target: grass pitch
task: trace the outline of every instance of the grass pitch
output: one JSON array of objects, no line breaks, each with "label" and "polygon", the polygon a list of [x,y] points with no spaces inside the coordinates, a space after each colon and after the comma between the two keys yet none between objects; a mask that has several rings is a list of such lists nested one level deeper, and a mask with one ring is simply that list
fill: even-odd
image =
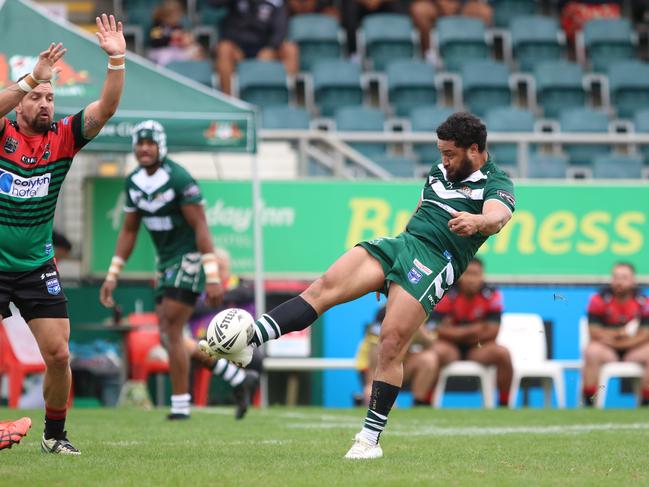
[{"label": "grass pitch", "polygon": [[0,452],[0,486],[186,486],[203,485],[226,486],[375,486],[448,485],[452,486],[557,485],[649,485],[649,413],[645,410],[444,410],[422,409],[393,411],[381,441],[385,458],[372,461],[347,461],[342,458],[363,421],[365,410],[327,410],[316,408],[272,408],[265,410],[251,410],[246,420],[235,422],[232,409],[194,410],[191,421],[169,423],[163,419],[167,410],[144,411],[129,409],[72,409],[67,424],[70,439],[83,453],[77,458],[41,454],[39,448],[43,411],[20,411],[0,409],[0,420],[29,415],[34,424],[30,433],[17,447]]}]

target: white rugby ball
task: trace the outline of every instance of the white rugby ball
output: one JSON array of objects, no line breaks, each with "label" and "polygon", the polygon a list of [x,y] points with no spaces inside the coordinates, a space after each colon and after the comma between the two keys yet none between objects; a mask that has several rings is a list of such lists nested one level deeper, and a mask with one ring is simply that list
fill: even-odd
[{"label": "white rugby ball", "polygon": [[246,347],[254,332],[253,326],[255,321],[252,315],[243,309],[234,308],[230,308],[218,313],[209,323],[206,336],[209,346],[218,353],[225,354],[236,354]]}]

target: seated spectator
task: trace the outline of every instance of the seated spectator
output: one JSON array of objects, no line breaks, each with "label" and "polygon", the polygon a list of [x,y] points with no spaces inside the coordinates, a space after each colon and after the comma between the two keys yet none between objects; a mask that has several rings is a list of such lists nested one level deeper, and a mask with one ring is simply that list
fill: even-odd
[{"label": "seated spectator", "polygon": [[457,283],[435,308],[434,317],[438,324],[438,338],[433,347],[439,358],[440,368],[455,361],[464,360],[476,361],[484,365],[493,365],[497,367],[497,384],[499,391],[499,406],[507,406],[513,372],[509,351],[495,342],[498,333],[502,311],[502,298],[499,291],[484,284],[483,263],[475,257],[469,264]]},{"label": "seated spectator", "polygon": [[455,15],[460,15],[479,18],[487,25],[491,24],[493,16],[493,10],[485,0],[413,0],[410,4],[410,14],[413,20],[413,24],[419,33],[421,42],[422,52],[427,52],[430,48],[430,33],[437,19],[444,16]]},{"label": "seated spectator", "polygon": [[219,30],[220,38],[215,51],[215,68],[219,76],[221,90],[227,94],[232,94],[231,77],[240,61],[252,58],[269,61],[279,59],[284,63],[287,73],[291,75],[297,74],[299,67],[299,54],[296,44],[285,42],[288,25],[288,9],[284,0],[210,0],[211,5],[218,7],[227,6],[228,12],[221,22]]},{"label": "seated spectator", "polygon": [[576,1],[568,0],[563,0],[558,3],[559,10],[561,13],[561,24],[565,32],[567,40],[572,44],[576,35],[589,20],[603,18],[619,18],[621,15],[621,2],[618,0],[580,0]]},{"label": "seated spectator", "polygon": [[[423,325],[414,337],[404,363],[403,374],[403,384],[409,384],[415,406],[423,405],[430,406],[430,400],[435,379],[438,374],[439,367],[437,357],[431,348],[435,336]],[[374,373],[378,358],[378,347],[381,323],[385,317],[385,307],[382,307],[377,313],[375,320],[366,327],[365,335],[358,348],[356,357],[357,369],[360,373],[363,386],[363,399],[364,405],[368,403],[374,378]]]},{"label": "seated spectator", "polygon": [[182,25],[182,20],[185,12],[182,3],[177,0],[166,0],[154,10],[153,19],[153,25],[149,34],[149,43],[151,47],[147,56],[155,63],[163,66],[173,61],[182,61],[205,58],[203,49],[190,32],[186,31]]},{"label": "seated spectator", "polygon": [[645,368],[642,393],[642,405],[649,405],[649,300],[639,292],[636,284],[634,267],[628,263],[618,263],[613,267],[610,286],[605,287],[598,293],[591,297],[588,307],[588,328],[590,339],[584,353],[583,382],[583,402],[585,406],[592,406],[598,390],[598,379],[601,366],[608,362],[625,361],[642,363]]},{"label": "seated spectator", "polygon": [[407,14],[407,11],[402,0],[345,0],[342,5],[342,22],[346,32],[348,53],[356,52],[356,30],[360,27],[362,20],[366,15],[378,13],[388,13]]},{"label": "seated spectator", "polygon": [[53,229],[52,234],[52,243],[54,248],[55,258],[58,261],[68,258],[72,249],[72,245],[68,239],[62,234]]},{"label": "seated spectator", "polygon": [[306,14],[320,13],[321,14],[329,15],[338,19],[340,18],[340,13],[337,7],[334,5],[333,0],[288,0],[288,8],[290,16]]}]

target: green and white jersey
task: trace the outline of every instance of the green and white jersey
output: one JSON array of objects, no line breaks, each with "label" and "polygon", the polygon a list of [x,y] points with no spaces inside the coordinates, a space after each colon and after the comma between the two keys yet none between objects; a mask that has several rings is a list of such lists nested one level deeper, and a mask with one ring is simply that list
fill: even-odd
[{"label": "green and white jersey", "polygon": [[181,211],[181,206],[189,204],[199,204],[203,201],[200,189],[196,182],[184,168],[167,157],[162,164],[154,174],[149,175],[144,168],[138,168],[128,176],[125,183],[126,201],[124,212],[138,212],[142,217],[142,222],[150,233],[158,255],[158,266],[162,267],[186,253],[197,252],[195,232],[185,219]]},{"label": "green and white jersey", "polygon": [[453,211],[481,214],[485,200],[496,200],[505,205],[510,211],[514,212],[515,202],[513,185],[509,177],[488,158],[484,166],[459,183],[446,180],[446,171],[441,163],[433,166],[429,173],[422,192],[422,204],[407,226],[406,231],[431,245],[453,263],[459,273],[463,272],[467,265],[487,238],[479,233],[469,237],[462,237],[450,231],[447,225]]}]

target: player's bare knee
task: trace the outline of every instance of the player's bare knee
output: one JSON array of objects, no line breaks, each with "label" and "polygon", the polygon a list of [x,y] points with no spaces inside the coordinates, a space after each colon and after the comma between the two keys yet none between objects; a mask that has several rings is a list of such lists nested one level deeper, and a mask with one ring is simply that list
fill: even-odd
[{"label": "player's bare knee", "polygon": [[70,354],[68,346],[64,344],[59,345],[61,346],[54,347],[49,350],[44,351],[43,355],[43,359],[49,369],[65,369],[69,367],[70,358]]},{"label": "player's bare knee", "polygon": [[406,339],[396,330],[390,330],[392,331],[382,332],[379,343],[379,354],[378,358],[379,366],[386,366],[399,361],[401,356],[402,349]]},{"label": "player's bare knee", "polygon": [[315,304],[319,307],[329,307],[331,303],[335,298],[335,294],[336,290],[335,283],[329,273],[326,273],[314,281],[304,292],[302,296],[308,300],[311,304]]}]

